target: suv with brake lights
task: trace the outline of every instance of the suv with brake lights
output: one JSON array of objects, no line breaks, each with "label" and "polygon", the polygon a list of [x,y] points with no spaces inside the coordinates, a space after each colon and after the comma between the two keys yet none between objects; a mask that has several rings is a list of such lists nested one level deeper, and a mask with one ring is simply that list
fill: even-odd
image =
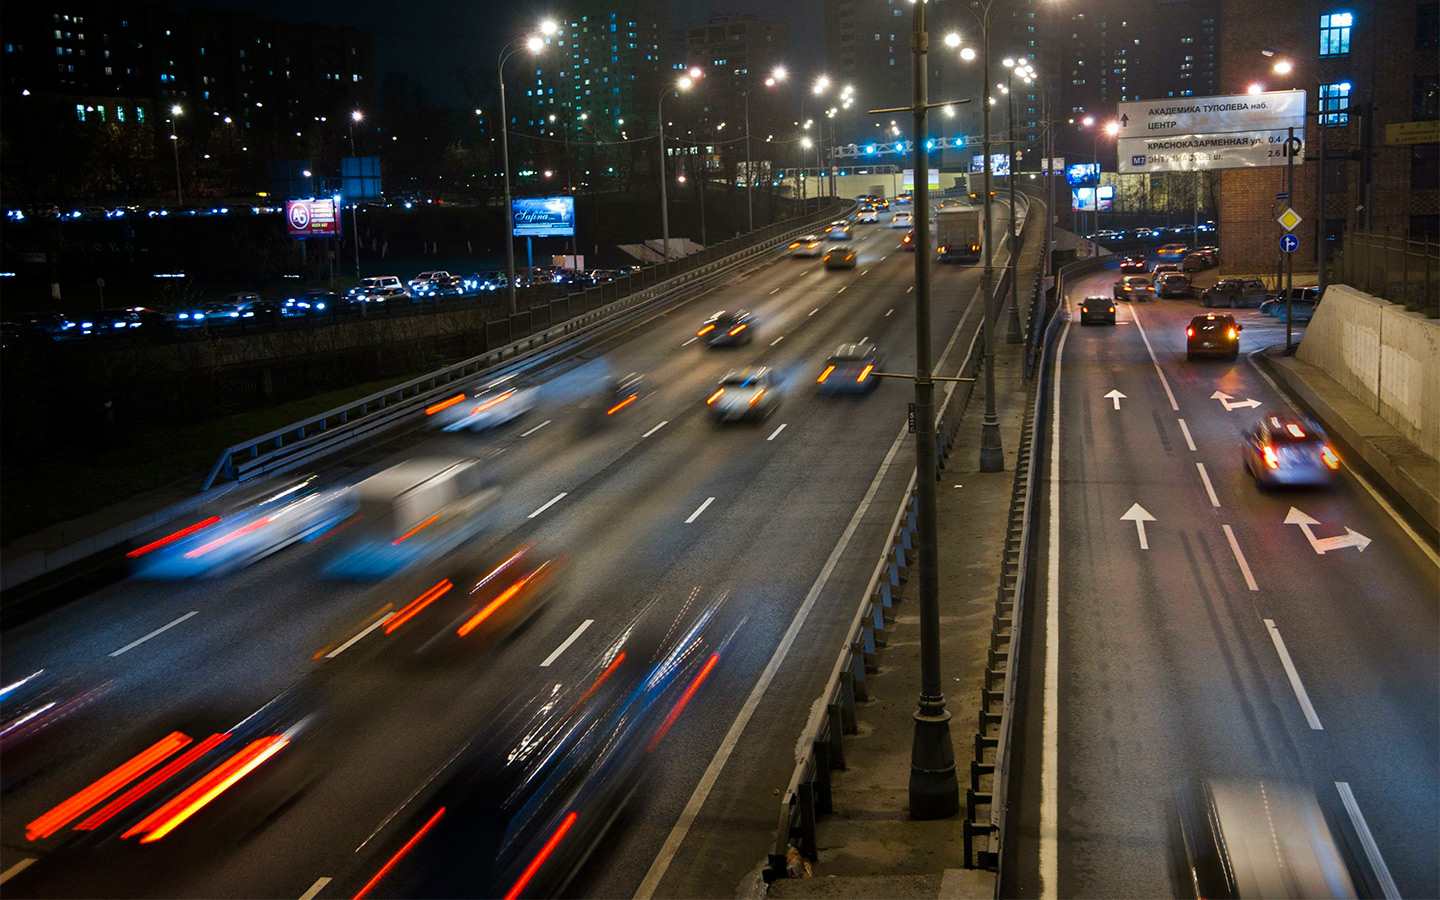
[{"label": "suv with brake lights", "polygon": [[779,395],[773,370],[768,367],[746,367],[728,372],[706,400],[712,421],[717,424],[733,421],[762,420],[768,417],[778,405]]},{"label": "suv with brake lights", "polygon": [[817,379],[818,391],[825,394],[846,393],[861,393],[871,391],[878,385],[879,377],[872,377],[872,373],[884,363],[875,344],[867,339],[854,343],[841,344],[826,361],[825,366]]},{"label": "suv with brake lights", "polygon": [[1328,485],[1336,481],[1341,463],[1340,459],[1329,444],[1326,434],[1312,421],[1279,415],[1270,415],[1245,433],[1242,457],[1249,472],[1261,488],[1285,485]]},{"label": "suv with brake lights", "polygon": [[755,321],[754,316],[746,310],[727,311],[721,310],[709,317],[696,334],[703,342],[712,347],[733,346],[748,343],[752,340]]},{"label": "suv with brake lights", "polygon": [[1230,314],[1212,314],[1193,317],[1186,330],[1187,340],[1187,360],[1193,360],[1200,356],[1222,356],[1234,361],[1238,358],[1239,348],[1239,333],[1243,329]]},{"label": "suv with brake lights", "polygon": [[1083,299],[1080,303],[1080,322],[1082,326],[1094,322],[1105,324],[1116,325],[1115,305],[1112,299],[1101,296],[1093,296]]}]

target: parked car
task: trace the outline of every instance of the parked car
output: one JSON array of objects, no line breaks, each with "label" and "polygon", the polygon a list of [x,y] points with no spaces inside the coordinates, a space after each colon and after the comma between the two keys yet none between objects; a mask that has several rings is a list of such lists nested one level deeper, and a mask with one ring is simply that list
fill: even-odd
[{"label": "parked car", "polygon": [[1182,271],[1180,264],[1175,262],[1160,262],[1153,265],[1150,272],[1153,281],[1158,282],[1160,276],[1167,273],[1177,273]]},{"label": "parked car", "polygon": [[1158,296],[1164,298],[1187,298],[1192,296],[1192,288],[1189,277],[1179,272],[1167,272],[1159,275],[1155,283],[1155,291]]},{"label": "parked car", "polygon": [[300,317],[335,314],[345,306],[346,300],[337,292],[316,289],[306,291],[295,297],[287,298],[281,306],[281,314],[287,317]]},{"label": "parked car", "polygon": [[1282,291],[1277,295],[1266,300],[1259,306],[1259,312],[1282,321],[1292,320],[1299,322],[1306,322],[1310,321],[1319,302],[1318,287],[1300,287],[1289,289],[1288,294],[1289,303],[1287,307],[1287,291]]},{"label": "parked car", "polygon": [[1257,278],[1227,278],[1219,281],[1201,294],[1201,305],[1208,307],[1227,306],[1232,309],[1243,307],[1258,307],[1267,298],[1267,291],[1262,281]]},{"label": "parked car", "polygon": [[[1190,249],[1188,245],[1184,243],[1167,243],[1162,245],[1155,250],[1155,254],[1160,257],[1174,260],[1182,257]],[[1152,233],[1156,237],[1162,236],[1163,232],[1156,228]]]},{"label": "parked car", "polygon": [[1210,267],[1207,255],[1196,251],[1192,251],[1184,256],[1180,264],[1181,272],[1194,272],[1201,271]]}]

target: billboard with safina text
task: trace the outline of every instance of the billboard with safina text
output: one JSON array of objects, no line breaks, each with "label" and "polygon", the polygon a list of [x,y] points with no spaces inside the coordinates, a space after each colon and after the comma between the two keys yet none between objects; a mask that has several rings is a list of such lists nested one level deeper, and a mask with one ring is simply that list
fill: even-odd
[{"label": "billboard with safina text", "polygon": [[518,198],[512,199],[513,233],[517,236],[573,236],[575,232],[575,210],[573,197]]}]

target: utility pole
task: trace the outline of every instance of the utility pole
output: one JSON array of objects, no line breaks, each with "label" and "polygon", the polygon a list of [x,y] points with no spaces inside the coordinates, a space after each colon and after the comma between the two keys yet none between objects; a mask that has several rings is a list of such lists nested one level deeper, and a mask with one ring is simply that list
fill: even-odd
[{"label": "utility pole", "polygon": [[1003,471],[1004,467],[1003,450],[996,409],[994,369],[994,338],[996,310],[994,294],[992,201],[991,112],[990,23],[990,7],[984,9],[983,28],[983,93],[982,97],[983,131],[983,253],[984,259],[982,285],[984,308],[984,330],[985,410],[981,433],[980,450],[980,470],[987,473]]}]

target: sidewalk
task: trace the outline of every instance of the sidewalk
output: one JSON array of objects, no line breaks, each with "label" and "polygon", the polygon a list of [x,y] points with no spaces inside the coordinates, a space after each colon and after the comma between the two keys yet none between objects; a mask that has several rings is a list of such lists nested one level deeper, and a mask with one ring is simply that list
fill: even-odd
[{"label": "sidewalk", "polygon": [[1282,347],[1276,345],[1256,357],[1287,391],[1301,403],[1341,445],[1352,465],[1358,460],[1386,487],[1401,500],[1411,513],[1428,527],[1431,542],[1440,530],[1440,462],[1426,454],[1320,368],[1297,358],[1284,356]]},{"label": "sidewalk", "polygon": [[[909,816],[908,788],[913,722],[920,686],[917,587],[914,577],[906,584],[884,647],[877,652],[878,673],[866,677],[871,700],[857,704],[858,734],[844,736],[845,770],[831,772],[834,812],[820,818],[817,829],[820,852],[811,878],[777,879],[767,889],[770,898],[992,898],[995,890],[995,873],[964,868],[961,824],[979,711],[1018,443],[1031,384],[1023,380],[1023,344],[1004,343],[1006,314],[1001,313],[995,367],[996,398],[1006,469],[998,473],[979,473],[979,440],[985,405],[983,377],[966,407],[955,444],[939,477],[937,508],[940,586],[941,664],[961,798],[961,814],[939,821],[913,821]],[[1019,285],[1033,285],[1037,261],[1028,241],[1020,268]],[[1029,305],[1023,286],[1020,297],[1023,315]]]}]

